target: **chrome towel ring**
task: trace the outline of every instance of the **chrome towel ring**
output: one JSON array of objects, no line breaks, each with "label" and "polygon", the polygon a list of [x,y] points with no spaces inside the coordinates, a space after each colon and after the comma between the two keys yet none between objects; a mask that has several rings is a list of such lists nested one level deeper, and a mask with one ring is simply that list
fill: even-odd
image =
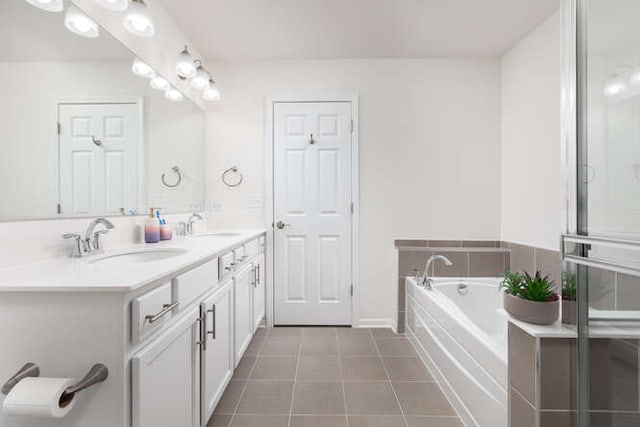
[{"label": "chrome towel ring", "polygon": [[172,183],[168,183],[166,179],[167,172],[163,173],[161,177],[162,182],[166,187],[170,188],[174,188],[178,186],[181,183],[182,179],[182,175],[180,170],[178,166],[175,166],[171,168],[171,172],[172,172],[177,176],[177,180],[176,181]]},{"label": "chrome towel ring", "polygon": [[239,170],[237,166],[232,166],[223,172],[222,176],[222,180],[224,184],[228,187],[232,188],[237,187],[243,182],[243,174]]}]

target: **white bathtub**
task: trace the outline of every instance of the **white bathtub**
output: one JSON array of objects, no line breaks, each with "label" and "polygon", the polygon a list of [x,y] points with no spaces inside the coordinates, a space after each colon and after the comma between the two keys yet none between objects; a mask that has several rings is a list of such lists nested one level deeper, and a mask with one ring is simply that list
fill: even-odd
[{"label": "white bathtub", "polygon": [[467,426],[494,427],[507,427],[507,335],[508,319],[502,308],[502,298],[498,288],[501,278],[434,278],[432,291],[417,286],[413,278],[406,278],[407,298],[406,304],[407,320],[406,330],[449,399]]}]

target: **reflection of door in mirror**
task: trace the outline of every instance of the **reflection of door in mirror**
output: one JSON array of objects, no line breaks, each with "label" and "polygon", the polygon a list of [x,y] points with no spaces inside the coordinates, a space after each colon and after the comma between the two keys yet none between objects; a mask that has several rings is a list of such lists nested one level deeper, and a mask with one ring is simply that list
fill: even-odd
[{"label": "reflection of door in mirror", "polygon": [[138,103],[61,103],[58,107],[60,128],[59,133],[59,202],[58,213],[67,216],[119,215],[138,208],[138,152],[140,145],[140,109]]}]

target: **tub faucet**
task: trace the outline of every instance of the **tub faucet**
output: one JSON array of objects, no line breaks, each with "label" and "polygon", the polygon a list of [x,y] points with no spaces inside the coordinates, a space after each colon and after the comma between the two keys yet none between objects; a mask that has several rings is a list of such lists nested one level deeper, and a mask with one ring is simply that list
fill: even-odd
[{"label": "tub faucet", "polygon": [[427,259],[424,272],[421,279],[422,283],[418,283],[419,285],[421,284],[428,290],[432,290],[432,279],[429,275],[429,270],[434,261],[439,260],[443,261],[447,266],[452,266],[453,264],[448,258],[442,255],[433,255]]}]

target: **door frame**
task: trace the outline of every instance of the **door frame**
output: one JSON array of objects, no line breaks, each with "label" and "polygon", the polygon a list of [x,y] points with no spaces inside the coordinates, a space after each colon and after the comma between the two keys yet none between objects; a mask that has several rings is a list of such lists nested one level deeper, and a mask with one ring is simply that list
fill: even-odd
[{"label": "door frame", "polygon": [[[61,98],[56,100],[56,123],[60,124],[60,106],[65,105],[94,104],[136,104],[139,116],[138,120],[137,167],[138,172],[137,195],[137,204],[136,208],[139,214],[142,213],[142,200],[141,195],[144,195],[146,190],[146,182],[145,177],[146,173],[145,166],[145,149],[146,145],[145,136],[145,112],[144,97],[131,96],[131,97],[124,96],[122,97],[71,98]],[[56,199],[56,203],[60,204],[60,133],[56,132],[56,163],[55,168],[56,180],[55,185]],[[76,219],[82,217],[72,217]]]},{"label": "door frame", "polygon": [[353,123],[353,131],[351,135],[351,169],[353,214],[351,220],[351,281],[353,288],[353,294],[351,300],[351,327],[359,327],[359,168],[359,114],[358,94],[326,95],[276,95],[267,97],[265,107],[265,143],[264,147],[265,157],[265,221],[267,232],[266,257],[266,325],[272,327],[274,323],[275,303],[274,283],[275,285],[274,232],[274,129],[273,125],[275,104],[284,103],[320,103],[347,102],[351,104],[351,111]]}]

